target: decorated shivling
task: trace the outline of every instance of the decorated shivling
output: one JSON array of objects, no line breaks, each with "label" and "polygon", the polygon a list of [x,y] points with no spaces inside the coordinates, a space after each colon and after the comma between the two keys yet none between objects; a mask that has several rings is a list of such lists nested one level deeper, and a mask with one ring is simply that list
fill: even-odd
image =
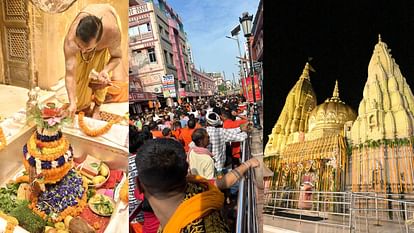
[{"label": "decorated shivling", "polygon": [[368,78],[363,91],[363,97],[359,105],[358,114],[339,97],[339,85],[336,81],[332,97],[317,105],[309,74],[311,66],[307,63],[301,76],[289,93],[281,113],[273,129],[265,148],[265,163],[274,172],[274,176],[264,180],[266,189],[271,190],[299,190],[302,185],[310,183],[315,191],[344,191],[390,193],[412,193],[414,186],[413,146],[414,108],[414,97],[404,77],[386,45],[379,36],[378,42],[375,46],[368,68]]},{"label": "decorated shivling", "polygon": [[23,148],[23,163],[29,175],[29,180],[33,187],[31,195],[31,206],[34,212],[46,220],[50,220],[54,222],[62,221],[67,216],[78,216],[86,205],[86,197],[88,186],[87,181],[83,179],[79,172],[75,171],[73,164],[73,149],[61,130],[62,124],[68,121],[68,118],[64,116],[64,107],[58,108],[52,103],[48,103],[47,105],[35,110],[32,117],[38,127],[28,142]]},{"label": "decorated shivling", "polygon": [[33,134],[28,134],[28,141],[23,146],[21,157],[23,172],[18,172],[15,177],[11,177],[5,187],[0,187],[0,232],[29,232],[33,233],[72,232],[103,232],[110,227],[116,227],[116,223],[110,221],[112,215],[114,219],[119,217],[117,209],[128,204],[128,184],[122,170],[113,170],[101,160],[89,154],[81,161],[73,152],[77,149],[72,147],[68,139],[62,131],[63,126],[72,121],[67,115],[66,105],[49,102],[45,104],[36,104],[31,107],[27,115],[27,122],[35,125]]}]

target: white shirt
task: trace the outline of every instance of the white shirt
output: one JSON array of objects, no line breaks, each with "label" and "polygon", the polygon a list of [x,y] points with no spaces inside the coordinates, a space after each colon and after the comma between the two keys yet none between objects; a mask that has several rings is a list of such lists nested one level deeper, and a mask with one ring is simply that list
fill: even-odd
[{"label": "white shirt", "polygon": [[213,179],[214,177],[214,160],[209,155],[205,154],[199,154],[195,152],[192,150],[189,155],[189,165],[191,174],[195,175],[199,175],[207,179]]}]

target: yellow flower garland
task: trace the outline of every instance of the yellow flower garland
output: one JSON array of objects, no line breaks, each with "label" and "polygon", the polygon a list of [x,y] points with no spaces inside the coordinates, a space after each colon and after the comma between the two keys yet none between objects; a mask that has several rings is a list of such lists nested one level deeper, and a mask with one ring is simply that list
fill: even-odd
[{"label": "yellow flower garland", "polygon": [[34,157],[44,161],[53,161],[63,155],[68,151],[69,147],[69,143],[65,138],[59,146],[52,148],[43,148],[39,151],[36,143],[35,134],[33,134],[28,143],[27,148],[30,155],[34,156]]},{"label": "yellow flower garland", "polygon": [[[81,214],[84,208],[87,204],[87,198],[88,182],[82,177],[83,182],[84,192],[81,198],[82,199],[76,198],[77,202],[78,200],[78,205],[74,206],[67,207],[65,210],[60,213],[58,218],[54,219],[51,219],[54,223],[63,221],[66,217],[70,215],[70,216],[75,217]],[[46,213],[40,210],[36,207],[37,201],[38,201],[36,196],[33,201],[29,207],[38,215],[44,219],[47,220],[48,216]]]},{"label": "yellow flower garland", "polygon": [[[72,162],[67,162],[63,165],[61,167],[49,169],[42,169],[42,173],[44,176],[44,182],[48,184],[52,184],[56,183],[62,179],[68,172],[73,166],[73,162],[71,161]],[[26,170],[28,171],[30,167],[30,166],[29,162],[25,159],[24,158],[23,163],[24,165]]]},{"label": "yellow flower garland", "polygon": [[3,130],[0,126],[0,151],[4,149],[5,148],[7,144],[5,135],[4,134]]},{"label": "yellow flower garland", "polygon": [[84,133],[89,136],[93,137],[97,137],[102,135],[106,133],[111,129],[112,125],[118,122],[119,121],[111,120],[110,120],[106,125],[99,129],[93,130],[89,129],[85,122],[84,121],[84,112],[79,112],[78,117],[78,122],[79,126],[83,133]]}]

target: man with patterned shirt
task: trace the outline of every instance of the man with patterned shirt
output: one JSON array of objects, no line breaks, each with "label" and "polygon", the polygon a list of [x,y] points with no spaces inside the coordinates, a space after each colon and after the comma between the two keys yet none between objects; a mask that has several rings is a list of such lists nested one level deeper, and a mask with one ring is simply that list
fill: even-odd
[{"label": "man with patterned shirt", "polygon": [[[247,125],[242,126],[238,128],[228,129],[221,128],[222,123],[218,114],[214,112],[210,112],[207,116],[207,125],[206,129],[209,135],[210,139],[210,144],[208,148],[214,156],[215,164],[216,169],[219,174],[223,171],[226,160],[226,152],[225,154],[226,146],[226,142],[240,141],[244,141],[247,137],[246,131],[248,131]],[[245,130],[246,132],[241,132]]]},{"label": "man with patterned shirt", "polygon": [[160,222],[159,233],[226,233],[230,232],[220,212],[224,203],[224,195],[217,187],[201,177],[193,176],[187,176],[187,171],[189,166],[186,160],[186,154],[182,145],[176,141],[171,139],[162,138],[147,141],[139,150],[135,162],[139,172],[136,181],[137,186],[142,190]]}]

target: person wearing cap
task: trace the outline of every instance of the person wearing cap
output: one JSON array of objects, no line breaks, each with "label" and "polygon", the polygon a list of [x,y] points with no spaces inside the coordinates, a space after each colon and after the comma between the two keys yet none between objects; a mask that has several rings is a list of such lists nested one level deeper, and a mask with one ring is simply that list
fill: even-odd
[{"label": "person wearing cap", "polygon": [[226,146],[225,143],[235,141],[244,141],[247,137],[246,132],[241,131],[248,131],[247,125],[244,125],[241,127],[230,129],[225,129],[221,127],[222,123],[219,115],[214,112],[210,112],[207,116],[207,125],[206,129],[209,135],[210,141],[209,149],[212,153],[214,157],[215,163],[215,167],[219,175],[223,171],[226,160],[225,150]]}]

